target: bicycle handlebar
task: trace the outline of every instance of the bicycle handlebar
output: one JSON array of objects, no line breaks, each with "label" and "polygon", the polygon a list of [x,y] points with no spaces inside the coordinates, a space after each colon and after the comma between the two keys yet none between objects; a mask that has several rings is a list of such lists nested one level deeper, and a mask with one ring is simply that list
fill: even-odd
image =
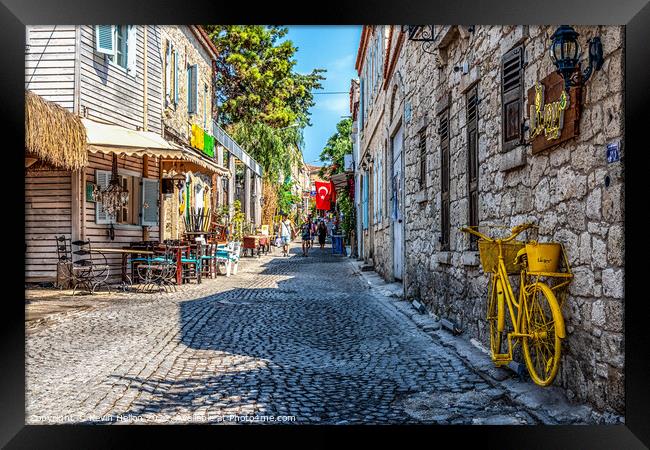
[{"label": "bicycle handlebar", "polygon": [[[531,223],[525,223],[516,226],[512,228],[511,232],[512,234],[507,238],[500,240],[503,242],[507,242],[512,240],[518,236],[522,232],[532,227],[536,227],[538,226]],[[462,230],[461,231],[475,235],[484,240],[489,241],[493,241],[495,240],[475,230],[470,227],[463,227],[459,229]]]}]

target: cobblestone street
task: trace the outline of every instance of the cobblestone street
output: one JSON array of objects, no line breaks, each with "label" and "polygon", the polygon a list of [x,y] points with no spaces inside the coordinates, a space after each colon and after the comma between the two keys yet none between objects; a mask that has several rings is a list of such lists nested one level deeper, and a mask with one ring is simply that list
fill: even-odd
[{"label": "cobblestone street", "polygon": [[300,250],[295,244],[290,259],[274,255],[243,259],[237,275],[204,281],[201,285],[186,286],[172,294],[110,294],[111,299],[54,320],[28,325],[26,348],[26,424],[78,422],[91,423],[146,423],[229,422],[228,416],[257,416],[260,421],[333,424],[376,423],[504,424],[537,423],[531,414],[509,402],[504,391],[487,383],[448,349],[439,345],[364,283],[349,259],[331,255],[331,248],[313,250],[307,258],[299,256]]}]

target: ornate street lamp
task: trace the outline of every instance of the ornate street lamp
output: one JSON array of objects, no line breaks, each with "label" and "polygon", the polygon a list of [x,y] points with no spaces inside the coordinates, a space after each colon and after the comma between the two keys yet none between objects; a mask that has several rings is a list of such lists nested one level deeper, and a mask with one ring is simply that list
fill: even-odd
[{"label": "ornate street lamp", "polygon": [[419,42],[432,42],[434,39],[434,25],[409,25],[405,26],[402,26],[402,31],[407,31],[408,39],[412,41]]},{"label": "ornate street lamp", "polygon": [[[589,65],[585,70],[581,72],[581,64],[580,59],[582,56],[581,50],[577,38],[579,35],[570,25],[561,25],[550,38],[552,42],[549,49],[550,56],[557,69],[557,72],[561,74],[565,83],[565,90],[568,91],[571,86],[577,86],[585,83],[590,77],[594,70],[600,70],[604,61],[602,44],[598,36],[588,40],[589,50]],[[576,70],[581,75],[581,79],[576,79]]]},{"label": "ornate street lamp", "polygon": [[106,188],[100,189],[98,185],[95,186],[94,195],[97,201],[102,203],[102,208],[108,216],[115,218],[118,212],[123,206],[127,204],[129,198],[129,194],[128,190],[124,189],[120,183],[117,166],[117,156],[113,154],[112,165],[112,170],[110,182]]}]

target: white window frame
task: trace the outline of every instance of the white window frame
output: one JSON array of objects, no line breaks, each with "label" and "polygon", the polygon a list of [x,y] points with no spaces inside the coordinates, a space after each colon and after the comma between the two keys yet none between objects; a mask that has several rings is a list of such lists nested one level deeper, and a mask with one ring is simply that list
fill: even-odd
[{"label": "white window frame", "polygon": [[137,57],[137,29],[135,25],[124,25],[126,28],[126,42],[125,46],[126,50],[125,61],[125,67],[117,63],[117,54],[118,36],[117,36],[119,25],[112,25],[114,36],[114,47],[115,53],[111,54],[105,53],[105,59],[109,65],[113,66],[124,72],[130,77],[135,78],[136,76],[136,69],[137,65],[136,61]]}]

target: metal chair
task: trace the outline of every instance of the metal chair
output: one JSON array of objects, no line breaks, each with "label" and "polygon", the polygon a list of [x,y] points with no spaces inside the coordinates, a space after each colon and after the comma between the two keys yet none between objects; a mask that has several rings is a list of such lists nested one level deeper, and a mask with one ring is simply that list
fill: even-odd
[{"label": "metal chair", "polygon": [[[134,279],[133,278],[132,282],[141,281],[141,279],[135,279],[139,277],[139,273],[137,270],[137,266],[141,264],[146,264],[150,263],[152,258],[147,255],[135,255],[130,258],[131,269],[131,273]],[[135,249],[140,249],[148,251],[153,251],[160,244],[156,241],[143,241],[139,242],[133,242],[129,244],[129,247]]]},{"label": "metal chair", "polygon": [[[102,285],[106,286],[109,292],[111,291],[110,287],[107,281],[110,274],[110,268],[106,256],[100,252],[93,252],[91,246],[90,240],[79,240],[71,242],[70,248],[75,247],[79,248],[71,252],[71,257],[72,263],[71,270],[71,274],[73,282],[73,290],[72,295],[74,296],[79,285],[85,286],[87,290],[90,294],[94,294],[95,290]],[[78,258],[74,260],[72,255],[76,255]]]},{"label": "metal chair", "polygon": [[176,264],[174,260],[174,250],[168,245],[166,245],[162,254],[148,259],[148,261],[139,263],[136,268],[138,277],[143,281],[141,288],[141,292],[153,292],[153,288],[158,287],[157,291],[163,290],[168,293],[168,289],[176,291],[175,275],[176,271]]}]

